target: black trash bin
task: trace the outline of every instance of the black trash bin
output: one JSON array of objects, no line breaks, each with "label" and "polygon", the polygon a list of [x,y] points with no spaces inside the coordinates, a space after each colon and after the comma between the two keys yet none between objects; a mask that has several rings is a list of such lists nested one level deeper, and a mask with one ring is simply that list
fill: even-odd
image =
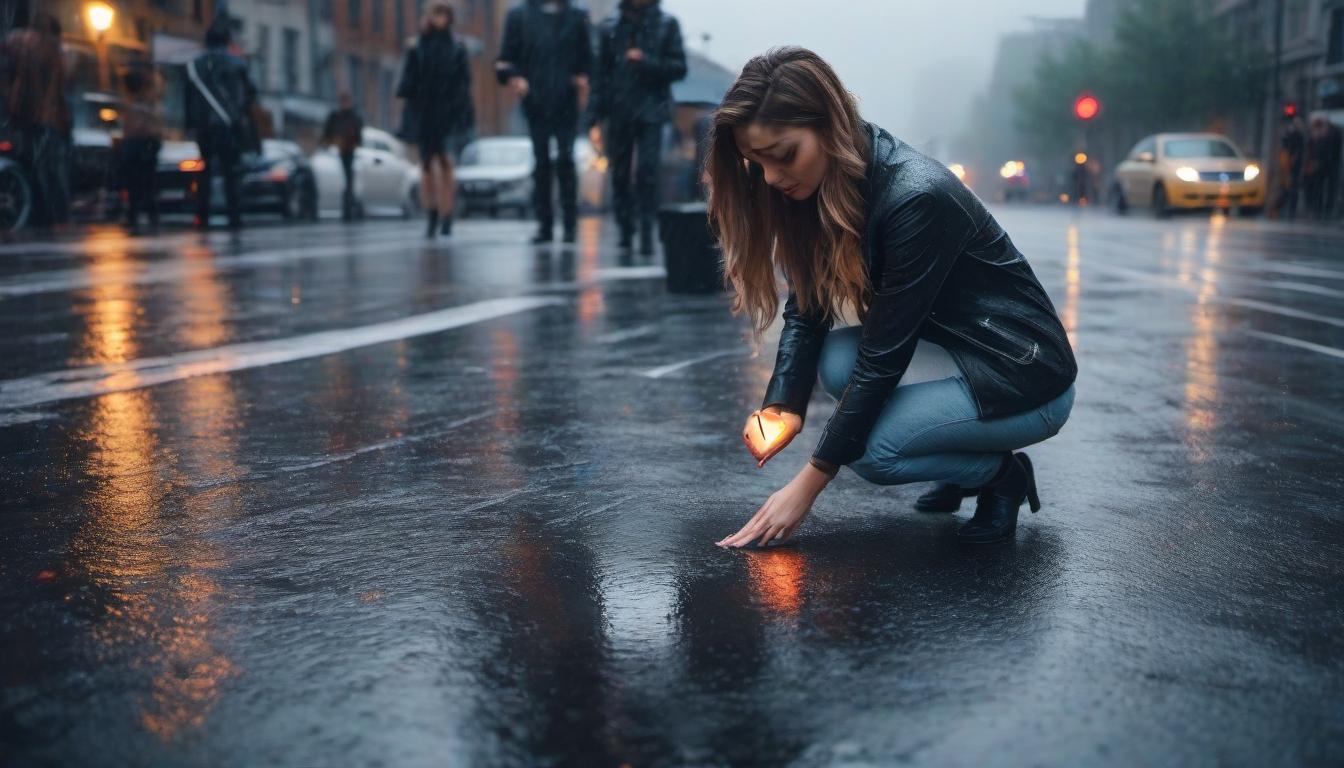
[{"label": "black trash bin", "polygon": [[665,258],[667,274],[667,288],[669,292],[703,294],[724,291],[723,275],[720,251],[708,225],[707,206],[703,201],[663,205],[659,211],[659,231]]}]

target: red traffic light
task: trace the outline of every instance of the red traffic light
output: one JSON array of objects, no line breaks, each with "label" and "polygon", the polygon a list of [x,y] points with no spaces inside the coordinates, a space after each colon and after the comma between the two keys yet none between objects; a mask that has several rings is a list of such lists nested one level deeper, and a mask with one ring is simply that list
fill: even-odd
[{"label": "red traffic light", "polygon": [[1074,112],[1077,118],[1084,121],[1092,120],[1099,114],[1100,108],[1100,103],[1097,98],[1089,94],[1082,94],[1076,98],[1074,105]]},{"label": "red traffic light", "polygon": [[1283,107],[1283,116],[1289,118],[1296,116],[1298,112],[1297,104],[1293,102],[1286,102]]}]

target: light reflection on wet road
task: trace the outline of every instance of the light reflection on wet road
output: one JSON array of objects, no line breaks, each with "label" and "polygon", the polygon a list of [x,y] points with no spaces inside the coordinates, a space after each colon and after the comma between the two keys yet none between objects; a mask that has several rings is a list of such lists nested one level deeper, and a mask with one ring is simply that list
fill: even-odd
[{"label": "light reflection on wet road", "polygon": [[[0,245],[0,629],[0,762],[96,765],[443,765],[994,764],[1337,764],[1344,753],[1344,597],[1341,593],[1344,403],[1344,234],[1214,217],[1163,221],[1023,207],[996,212],[1054,297],[1082,364],[1074,417],[1059,437],[1034,449],[1046,509],[1024,521],[1014,545],[970,552],[952,543],[956,519],[910,511],[916,488],[874,489],[848,473],[826,493],[792,547],[729,553],[713,547],[795,471],[806,451],[795,447],[758,472],[735,433],[768,379],[774,346],[754,358],[723,298],[667,296],[654,263],[620,258],[602,221],[585,220],[577,249],[532,249],[522,223],[464,221],[452,244],[425,245],[412,225],[271,227],[228,237],[172,234],[132,240],[104,231],[78,243]],[[819,400],[799,445],[814,443],[829,407]]]}]

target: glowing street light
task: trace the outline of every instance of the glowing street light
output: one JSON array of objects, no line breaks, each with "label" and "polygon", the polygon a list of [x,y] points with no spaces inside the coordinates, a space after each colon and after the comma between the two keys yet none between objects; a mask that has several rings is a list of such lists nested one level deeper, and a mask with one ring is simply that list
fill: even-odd
[{"label": "glowing street light", "polygon": [[100,35],[106,33],[112,26],[116,11],[109,5],[101,2],[94,2],[86,5],[86,14],[90,27]]},{"label": "glowing street light", "polygon": [[1082,165],[1086,163],[1088,159],[1087,154],[1083,152],[1077,152],[1074,157],[1074,161],[1076,165]]}]

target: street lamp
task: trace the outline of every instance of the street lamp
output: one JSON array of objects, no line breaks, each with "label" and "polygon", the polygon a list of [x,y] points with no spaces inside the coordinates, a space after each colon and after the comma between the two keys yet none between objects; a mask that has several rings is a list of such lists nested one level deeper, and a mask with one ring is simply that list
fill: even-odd
[{"label": "street lamp", "polygon": [[89,26],[95,33],[95,49],[98,61],[99,86],[104,92],[110,88],[110,79],[106,49],[104,45],[104,41],[107,31],[111,29],[115,15],[114,9],[105,2],[91,2],[85,6],[85,12]]},{"label": "street lamp", "polygon": [[115,15],[114,9],[108,4],[101,2],[93,2],[86,5],[86,14],[89,25],[100,37],[111,28]]}]

